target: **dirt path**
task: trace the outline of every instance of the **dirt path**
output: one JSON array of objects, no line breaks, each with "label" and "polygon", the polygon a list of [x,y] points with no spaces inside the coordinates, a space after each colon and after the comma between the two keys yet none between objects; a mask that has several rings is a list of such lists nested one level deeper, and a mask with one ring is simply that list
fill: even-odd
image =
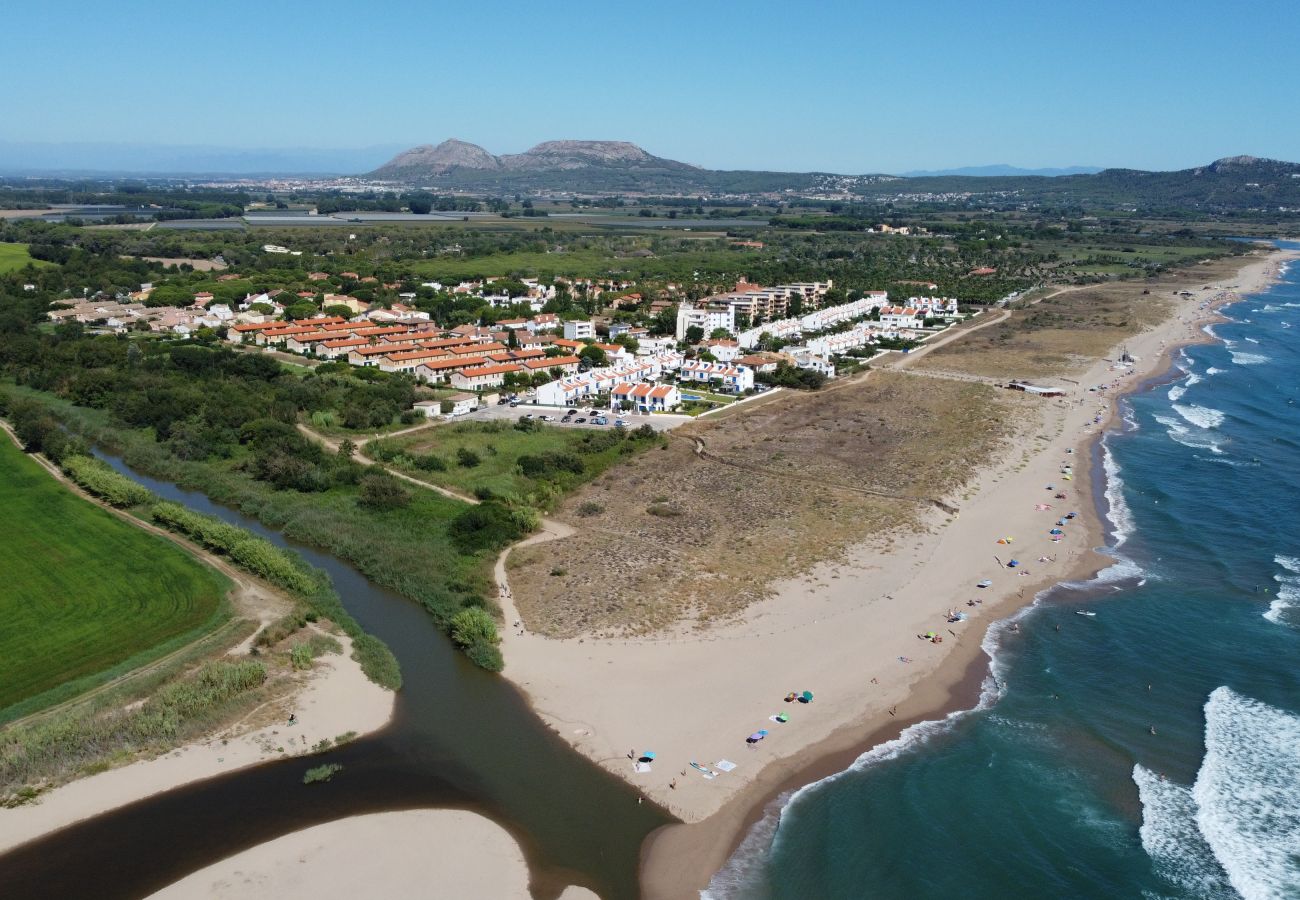
[{"label": "dirt path", "polygon": [[[476,506],[480,501],[475,497],[415,478],[374,460],[364,454],[364,448],[375,440],[400,436],[432,427],[434,425],[421,425],[415,427],[368,439],[356,444],[356,449],[353,458],[361,464],[378,468],[396,478],[417,486],[431,490],[450,498]],[[330,439],[312,429],[304,423],[298,423],[297,427],[301,433],[336,453],[341,442]]]},{"label": "dirt path", "polygon": [[[225,560],[188,540],[160,527],[136,518],[85,492],[42,454],[27,454],[70,491],[131,525],[168,540],[227,577],[234,585],[228,595],[236,615],[216,629],[145,665],[134,669],[61,703],[43,709],[6,724],[11,726],[30,722],[87,701],[107,691],[158,669],[208,642],[216,643],[248,621],[256,622],[259,629],[289,612],[295,603],[280,591],[238,569]],[[7,422],[0,421],[0,429],[21,449],[21,443]]]}]

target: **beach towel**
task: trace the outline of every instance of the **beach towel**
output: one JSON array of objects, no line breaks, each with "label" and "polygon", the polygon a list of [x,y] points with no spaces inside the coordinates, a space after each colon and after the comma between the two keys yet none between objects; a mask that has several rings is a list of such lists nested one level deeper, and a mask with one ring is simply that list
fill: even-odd
[{"label": "beach towel", "polygon": [[646,762],[636,762],[634,765],[634,771],[637,773],[649,773],[652,771],[651,764]]},{"label": "beach towel", "polygon": [[722,772],[729,772],[737,768],[738,765],[725,759],[717,761],[714,765],[714,767]]}]

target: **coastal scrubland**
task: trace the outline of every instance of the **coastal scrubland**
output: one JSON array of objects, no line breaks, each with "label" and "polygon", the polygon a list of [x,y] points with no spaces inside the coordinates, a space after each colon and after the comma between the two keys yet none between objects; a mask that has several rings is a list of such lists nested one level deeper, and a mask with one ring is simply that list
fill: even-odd
[{"label": "coastal scrubland", "polygon": [[555,517],[578,528],[572,537],[513,550],[508,575],[522,616],[531,630],[553,636],[648,634],[685,622],[703,625],[727,619],[767,595],[773,582],[838,556],[852,544],[875,539],[884,547],[892,537],[923,528],[930,513],[950,508],[947,502],[975,468],[1000,449],[1016,429],[1017,398],[981,384],[877,372],[814,395],[786,392],[744,410],[678,429],[667,444],[602,475],[563,503]]},{"label": "coastal scrubland", "polygon": [[0,720],[55,702],[178,648],[224,621],[231,614],[223,599],[230,581],[168,542],[121,521],[103,509],[73,494],[0,434],[0,573],[0,614],[6,625],[0,632]]},{"label": "coastal scrubland", "polygon": [[1078,372],[1127,339],[1158,324],[1169,315],[1175,290],[1199,290],[1202,282],[1219,279],[1241,267],[1241,259],[1233,257],[1207,262],[1151,278],[1047,291],[1039,300],[1032,297],[1012,309],[1007,319],[940,347],[920,361],[917,368],[953,372],[988,378],[1027,378],[1061,376]]}]

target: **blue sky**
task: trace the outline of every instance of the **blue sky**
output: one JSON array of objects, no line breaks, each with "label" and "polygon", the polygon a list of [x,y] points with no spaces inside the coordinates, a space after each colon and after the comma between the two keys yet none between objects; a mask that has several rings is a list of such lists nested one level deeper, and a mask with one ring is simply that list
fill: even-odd
[{"label": "blue sky", "polygon": [[1182,168],[1240,152],[1300,161],[1300,3],[1143,0],[1076,2],[997,0],[669,2],[370,2],[84,0],[10,4],[4,16],[8,36],[0,63],[0,142],[117,142],[264,148],[361,148],[433,143],[453,135],[503,154],[554,138],[628,139],[659,155],[716,168],[877,172],[1002,163],[1031,167],[1082,165]]}]

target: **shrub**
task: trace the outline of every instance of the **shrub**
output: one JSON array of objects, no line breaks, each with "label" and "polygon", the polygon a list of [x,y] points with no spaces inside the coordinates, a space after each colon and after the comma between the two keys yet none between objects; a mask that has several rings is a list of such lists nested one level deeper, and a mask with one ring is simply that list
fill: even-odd
[{"label": "shrub", "polygon": [[584,517],[588,517],[598,515],[604,512],[605,508],[603,504],[595,501],[588,500],[581,503],[576,510],[577,514]]},{"label": "shrub", "polygon": [[388,474],[380,473],[372,473],[364,476],[361,480],[361,488],[357,503],[363,507],[376,511],[384,511],[406,507],[411,502],[412,494],[399,480]]},{"label": "shrub", "polygon": [[458,646],[468,647],[478,643],[497,643],[499,638],[495,621],[487,611],[480,607],[474,606],[460,610],[451,619],[451,637]]},{"label": "shrub", "polygon": [[330,763],[310,768],[304,774],[302,781],[303,785],[330,781],[332,777],[343,769],[342,764]]},{"label": "shrub", "polygon": [[483,550],[501,549],[523,536],[529,530],[521,520],[513,515],[513,511],[495,501],[488,501],[466,509],[450,522],[448,534],[462,552],[471,553]]},{"label": "shrub", "polygon": [[445,460],[434,454],[420,455],[414,459],[414,463],[415,467],[423,471],[445,471],[447,467]]},{"label": "shrub", "polygon": [[74,482],[93,495],[99,497],[115,507],[123,508],[150,503],[157,498],[151,491],[129,478],[120,474],[101,461],[89,456],[75,455],[63,459],[63,469]]},{"label": "shrub", "polygon": [[466,447],[462,447],[457,450],[456,456],[459,465],[466,468],[471,468],[476,467],[481,464],[481,457],[472,450]]},{"label": "shrub", "polygon": [[309,670],[312,666],[314,655],[311,646],[306,643],[299,643],[292,647],[290,653],[290,660],[293,668],[297,670]]}]

